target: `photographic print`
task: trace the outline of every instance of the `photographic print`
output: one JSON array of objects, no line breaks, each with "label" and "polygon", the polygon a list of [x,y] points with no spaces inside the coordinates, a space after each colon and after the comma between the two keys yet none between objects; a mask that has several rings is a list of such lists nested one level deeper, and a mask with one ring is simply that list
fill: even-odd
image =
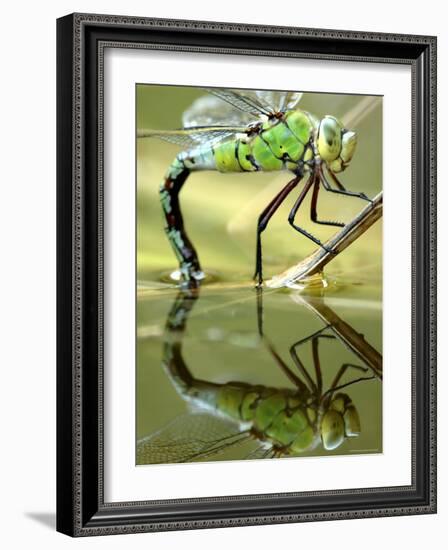
[{"label": "photographic print", "polygon": [[136,464],[143,465],[188,462],[382,453],[382,97],[376,96],[290,91],[181,87],[140,83],[136,87],[136,240],[136,362]]}]

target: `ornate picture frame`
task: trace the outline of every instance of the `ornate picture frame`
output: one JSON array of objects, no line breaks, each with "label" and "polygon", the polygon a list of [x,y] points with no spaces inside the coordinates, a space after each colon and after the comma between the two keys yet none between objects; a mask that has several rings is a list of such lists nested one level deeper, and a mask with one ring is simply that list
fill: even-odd
[{"label": "ornate picture frame", "polygon": [[[436,513],[436,37],[282,27],[263,27],[241,24],[167,20],[104,15],[72,14],[58,20],[57,25],[57,232],[58,275],[57,424],[57,530],[71,536],[81,536],[341,519]],[[411,377],[411,484],[403,486],[385,486],[270,493],[157,500],[152,497],[150,487],[145,500],[111,502],[105,501],[104,452],[104,404],[105,400],[104,327],[105,304],[104,283],[104,192],[104,53],[107,48],[177,52],[191,52],[315,60],[408,66],[411,70],[412,180],[412,271],[409,275],[412,288],[412,351],[408,361]]]}]

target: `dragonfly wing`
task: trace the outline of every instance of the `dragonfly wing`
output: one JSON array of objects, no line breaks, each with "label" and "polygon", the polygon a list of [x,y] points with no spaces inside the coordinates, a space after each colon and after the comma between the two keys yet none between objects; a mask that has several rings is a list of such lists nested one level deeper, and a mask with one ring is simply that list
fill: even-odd
[{"label": "dragonfly wing", "polygon": [[258,119],[262,116],[268,116],[272,114],[294,108],[298,103],[303,95],[301,92],[289,92],[277,91],[237,90],[216,88],[206,90],[211,94],[216,96],[238,110]]},{"label": "dragonfly wing", "polygon": [[184,148],[189,148],[204,144],[212,145],[238,134],[247,133],[249,126],[259,122],[262,117],[273,113],[291,108],[299,101],[302,94],[298,92],[277,92],[223,89],[219,88],[207,89],[211,95],[203,96],[194,101],[192,105],[183,113],[183,128],[178,130],[161,131],[157,130],[140,130],[137,134],[138,138],[155,137],[179,145]]},{"label": "dragonfly wing", "polygon": [[211,126],[219,125],[220,126],[232,126],[245,127],[257,120],[258,116],[255,116],[245,111],[237,109],[233,105],[214,95],[206,95],[200,97],[192,103],[192,105],[184,112],[182,121],[184,128]]},{"label": "dragonfly wing", "polygon": [[209,88],[207,91],[240,111],[246,113],[252,117],[252,120],[259,120],[260,117],[267,116],[273,112],[272,108],[260,100],[256,92],[248,90],[239,90],[216,88]]},{"label": "dragonfly wing", "polygon": [[146,464],[180,463],[198,461],[205,458],[220,454],[230,447],[234,448],[251,440],[249,433],[245,431],[241,431],[237,425],[220,417],[205,413],[192,413],[178,417],[159,431],[137,442],[137,464]]},{"label": "dragonfly wing", "polygon": [[248,453],[245,457],[245,459],[254,459],[252,460],[258,459],[273,458],[275,453],[273,448],[271,447],[266,447],[262,445],[260,445]]},{"label": "dragonfly wing", "polygon": [[291,109],[294,109],[296,106],[301,100],[303,96],[303,92],[287,92],[285,95],[284,102],[283,111]]},{"label": "dragonfly wing", "polygon": [[298,103],[304,94],[300,92],[267,91],[256,91],[255,93],[259,101],[273,112],[283,112],[289,109],[293,109]]},{"label": "dragonfly wing", "polygon": [[156,130],[142,130],[137,132],[137,137],[142,138],[151,137],[161,139],[168,142],[182,146],[184,148],[196,147],[201,144],[214,144],[227,138],[233,136],[237,133],[242,133],[246,132],[246,127],[224,126],[206,126],[204,127],[194,127],[177,130],[170,130],[166,131]]}]

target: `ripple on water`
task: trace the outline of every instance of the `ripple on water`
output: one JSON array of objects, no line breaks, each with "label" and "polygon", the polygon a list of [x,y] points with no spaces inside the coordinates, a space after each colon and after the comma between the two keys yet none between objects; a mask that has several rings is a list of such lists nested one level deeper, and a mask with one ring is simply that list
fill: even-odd
[{"label": "ripple on water", "polygon": [[[175,284],[176,287],[180,287],[183,286],[182,276],[180,270],[171,270],[167,271],[163,271],[156,276],[157,280],[163,283]],[[203,277],[200,281],[201,286],[209,285],[221,281],[221,278],[217,272],[212,270],[208,270],[203,272]]]}]

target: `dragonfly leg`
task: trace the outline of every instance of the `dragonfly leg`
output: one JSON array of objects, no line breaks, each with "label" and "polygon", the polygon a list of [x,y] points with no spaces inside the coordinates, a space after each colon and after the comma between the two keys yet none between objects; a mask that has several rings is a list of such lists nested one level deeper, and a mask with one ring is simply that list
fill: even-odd
[{"label": "dragonfly leg", "polygon": [[337,189],[332,188],[325,176],[323,170],[321,170],[322,182],[325,189],[330,192],[343,195],[348,196],[356,197],[369,202],[372,203],[372,200],[368,196],[363,193],[359,193],[346,190],[346,189],[333,172],[327,167],[330,176],[335,185],[336,185]]},{"label": "dragonfly leg", "polygon": [[290,349],[290,355],[296,367],[306,382],[308,387],[312,393],[316,393],[318,391],[317,386],[313,379],[311,377],[297,353],[293,345]]},{"label": "dragonfly leg", "polygon": [[297,212],[305,197],[309,191],[315,180],[315,176],[313,174],[307,181],[289,214],[288,219],[289,224],[297,231],[308,238],[328,252],[332,253],[331,249],[328,249],[320,240],[304,229],[295,224],[295,219]]},{"label": "dragonfly leg", "polygon": [[368,368],[357,365],[356,365],[349,363],[344,363],[340,368],[333,381],[330,387],[331,390],[337,386],[347,370],[350,368],[364,372],[368,372]]},{"label": "dragonfly leg", "polygon": [[[318,344],[319,338],[333,339],[337,338],[332,334],[323,334],[324,331],[331,327],[329,324],[309,336],[294,343],[289,350],[291,358],[298,369],[305,378],[311,388],[318,391],[320,396],[322,389],[322,376],[318,351]],[[316,377],[316,382],[315,384],[298,355],[297,348],[311,340],[312,347],[313,360]]]},{"label": "dragonfly leg", "polygon": [[264,338],[263,324],[264,326],[264,320],[263,297],[263,287],[257,286],[256,290],[257,294],[256,296],[257,314],[257,318],[258,332],[260,337]]},{"label": "dragonfly leg", "polygon": [[258,331],[263,343],[275,361],[277,365],[294,385],[303,391],[306,391],[307,387],[293,371],[288,366],[278,353],[271,342],[263,332],[263,287],[257,287],[257,309]]},{"label": "dragonfly leg", "polygon": [[323,397],[325,397],[339,390],[364,380],[372,380],[376,378],[374,375],[365,377],[361,377],[354,379],[342,384],[339,383],[346,372],[349,368],[361,371],[365,373],[369,370],[368,368],[348,363],[344,363],[340,368],[333,381],[329,389],[325,393]]},{"label": "dragonfly leg", "polygon": [[[265,343],[268,349],[275,361],[277,365],[283,372],[286,376],[296,387],[302,391],[306,391],[307,385],[303,383],[299,376],[297,376],[281,357],[275,349],[273,345],[264,337]],[[298,367],[301,373],[305,378],[308,383],[308,389],[310,386],[312,390],[316,387],[314,383],[301,362],[297,357],[297,359],[302,368]]]},{"label": "dragonfly leg", "polygon": [[328,338],[334,339],[336,337],[332,334],[323,334],[324,331],[332,328],[332,325],[327,325],[312,334],[294,343],[291,347],[292,348],[297,348],[297,347],[318,336]]},{"label": "dragonfly leg", "polygon": [[171,166],[165,179],[161,185],[159,191],[160,198],[166,222],[165,230],[178,260],[182,277],[188,286],[197,286],[198,282],[204,277],[203,273],[201,269],[197,253],[186,233],[184,226],[183,218],[179,202],[179,193],[190,172],[185,166],[182,159],[177,158]]},{"label": "dragonfly leg", "polygon": [[258,286],[261,286],[263,281],[262,270],[262,255],[261,234],[266,228],[271,218],[289,194],[298,184],[301,178],[299,177],[295,177],[279,192],[263,211],[258,218],[257,231],[256,254],[256,269],[253,278],[258,280]]},{"label": "dragonfly leg", "polygon": [[340,227],[344,227],[345,224],[337,221],[333,221],[321,220],[317,219],[317,204],[320,186],[321,180],[317,176],[314,184],[311,202],[310,214],[311,220],[315,223],[323,225]]},{"label": "dragonfly leg", "polygon": [[322,373],[320,364],[319,349],[319,336],[312,339],[312,349],[313,361],[316,377],[316,381],[319,398],[322,393]]}]

